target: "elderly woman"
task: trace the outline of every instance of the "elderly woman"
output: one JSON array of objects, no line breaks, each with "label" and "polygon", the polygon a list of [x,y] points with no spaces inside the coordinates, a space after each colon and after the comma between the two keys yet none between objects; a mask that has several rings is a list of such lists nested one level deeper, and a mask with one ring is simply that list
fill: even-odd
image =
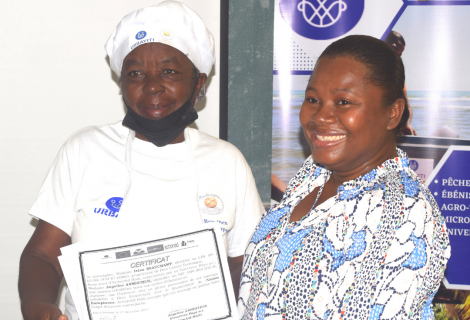
[{"label": "elderly woman", "polygon": [[234,283],[238,284],[245,247],[261,215],[264,211],[249,167],[240,152],[228,143],[187,127],[198,118],[194,106],[202,92],[214,61],[214,39],[198,15],[185,5],[178,2],[166,1],[156,6],[138,10],[125,16],[113,33],[106,45],[112,69],[121,78],[123,99],[128,111],[122,123],[85,128],[69,138],[60,151],[47,176],[30,214],[39,219],[38,225],[21,257],[19,288],[24,319],[78,319],[71,296],[67,293],[65,317],[55,305],[60,282],[63,275],[57,258],[61,247],[83,240],[107,238],[123,234],[158,237],[159,230],[209,222],[216,222],[221,228]]},{"label": "elderly woman", "polygon": [[311,148],[312,154],[289,184],[282,200],[263,216],[247,248],[242,273],[238,308],[242,319],[425,319],[434,317],[431,302],[441,280],[450,252],[446,227],[433,196],[409,166],[406,154],[395,146],[395,135],[408,120],[403,96],[404,68],[401,59],[386,43],[368,36],[350,36],[332,43],[320,56],[308,83],[300,115],[300,121]]}]

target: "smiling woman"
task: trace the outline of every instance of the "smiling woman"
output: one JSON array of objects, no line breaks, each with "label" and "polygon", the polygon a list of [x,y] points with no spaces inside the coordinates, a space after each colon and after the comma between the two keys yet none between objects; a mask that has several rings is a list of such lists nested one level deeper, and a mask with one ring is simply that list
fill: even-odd
[{"label": "smiling woman", "polygon": [[300,114],[300,121],[304,129],[305,136],[310,145],[313,158],[324,165],[337,174],[346,175],[342,180],[351,180],[354,176],[366,173],[388,159],[396,157],[395,140],[393,130],[399,123],[404,107],[404,100],[400,98],[384,108],[383,89],[367,81],[363,81],[368,75],[368,66],[350,57],[331,58],[325,57],[319,60],[307,87],[305,99]]},{"label": "smiling woman", "polygon": [[179,143],[184,141],[183,129],[197,119],[197,114],[192,106],[196,103],[197,92],[201,91],[208,77],[205,73],[201,74],[191,61],[180,51],[163,43],[150,43],[141,45],[127,55],[124,60],[121,78],[122,82],[123,98],[128,110],[126,117],[123,122],[124,125],[136,131],[136,137],[151,142],[160,147],[170,143]]},{"label": "smiling woman", "polygon": [[[19,289],[24,319],[78,320],[78,316],[71,294],[67,293],[65,315],[54,305],[63,274],[58,259],[61,247],[81,241],[120,238],[124,235],[158,239],[160,228],[177,229],[215,221],[221,229],[232,278],[237,293],[245,246],[264,209],[258,194],[252,173],[243,156],[233,145],[187,127],[198,118],[194,106],[203,93],[206,81],[214,63],[215,51],[213,37],[197,14],[184,4],[174,1],[165,1],[155,6],[137,10],[124,17],[108,40],[106,47],[112,69],[121,80],[123,98],[128,111],[122,122],[82,129],[67,140],[60,151],[47,176],[30,214],[39,219],[38,226],[23,252],[20,263]],[[134,254],[146,254],[142,250]]]},{"label": "smiling woman", "polygon": [[[197,76],[193,77],[195,67],[187,57],[180,51],[167,45],[160,43],[151,43],[140,46],[131,52],[125,59],[123,65],[123,73],[121,76],[124,100],[127,106],[141,116],[153,120],[163,118],[181,107],[186,102],[192,106],[195,102],[194,92],[200,90],[205,83],[207,78],[205,74],[201,77],[197,70]],[[160,92],[165,93],[166,96],[158,97],[155,95]]]},{"label": "smiling woman", "polygon": [[395,136],[407,122],[408,115],[403,90],[405,77],[402,59],[385,43],[369,36],[348,36],[331,44],[320,56],[308,83],[300,115],[300,121],[312,153],[289,184],[282,200],[263,216],[246,250],[238,308],[244,319],[433,319],[431,301],[439,286],[450,252],[450,248],[445,223],[429,190],[410,168],[406,154],[395,146]]}]

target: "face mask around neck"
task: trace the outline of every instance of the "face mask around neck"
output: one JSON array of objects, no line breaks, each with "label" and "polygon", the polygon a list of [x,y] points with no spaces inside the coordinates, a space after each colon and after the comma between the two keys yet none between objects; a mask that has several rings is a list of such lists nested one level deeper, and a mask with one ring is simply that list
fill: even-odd
[{"label": "face mask around neck", "polygon": [[191,100],[197,87],[199,81],[200,75],[199,75],[190,97],[179,109],[161,119],[151,120],[139,115],[126,104],[127,109],[127,113],[123,120],[122,125],[127,127],[143,135],[151,142],[158,147],[163,147],[175,140],[186,127],[198,119],[198,114],[191,104]]},{"label": "face mask around neck", "polygon": [[184,129],[198,118],[197,112],[191,104],[191,99],[184,103],[182,107],[161,119],[151,120],[139,115],[126,104],[127,109],[127,113],[121,124],[143,135],[151,142],[158,147],[162,147],[174,141]]}]

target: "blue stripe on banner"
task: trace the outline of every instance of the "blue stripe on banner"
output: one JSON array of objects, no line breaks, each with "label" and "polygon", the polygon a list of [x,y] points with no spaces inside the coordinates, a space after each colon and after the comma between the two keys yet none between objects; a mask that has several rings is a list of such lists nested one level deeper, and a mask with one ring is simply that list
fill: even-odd
[{"label": "blue stripe on banner", "polygon": [[404,0],[405,4],[408,5],[423,5],[427,6],[440,5],[470,5],[470,1],[468,0],[448,1],[426,1],[408,0]]},{"label": "blue stripe on banner", "polygon": [[[288,70],[289,74],[294,75],[309,75],[311,74],[313,70]],[[279,70],[273,70],[273,75],[279,75]]]},{"label": "blue stripe on banner", "polygon": [[[403,5],[402,6],[392,21],[389,26],[385,31],[381,39],[383,42],[387,36],[390,32],[401,16],[405,10],[407,6],[407,3],[411,2],[409,1],[404,1]],[[417,1],[411,1],[414,2],[419,2]]]}]

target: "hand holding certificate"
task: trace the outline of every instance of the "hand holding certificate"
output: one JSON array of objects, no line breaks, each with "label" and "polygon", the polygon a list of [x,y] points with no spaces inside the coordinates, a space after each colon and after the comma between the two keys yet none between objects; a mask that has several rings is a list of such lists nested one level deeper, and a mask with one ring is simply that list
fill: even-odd
[{"label": "hand holding certificate", "polygon": [[167,319],[171,320],[206,319],[237,319],[235,301],[225,252],[218,228],[205,225],[183,233],[150,241],[129,244],[91,243],[78,243],[62,248],[62,255],[59,259],[80,319],[87,320]]}]

